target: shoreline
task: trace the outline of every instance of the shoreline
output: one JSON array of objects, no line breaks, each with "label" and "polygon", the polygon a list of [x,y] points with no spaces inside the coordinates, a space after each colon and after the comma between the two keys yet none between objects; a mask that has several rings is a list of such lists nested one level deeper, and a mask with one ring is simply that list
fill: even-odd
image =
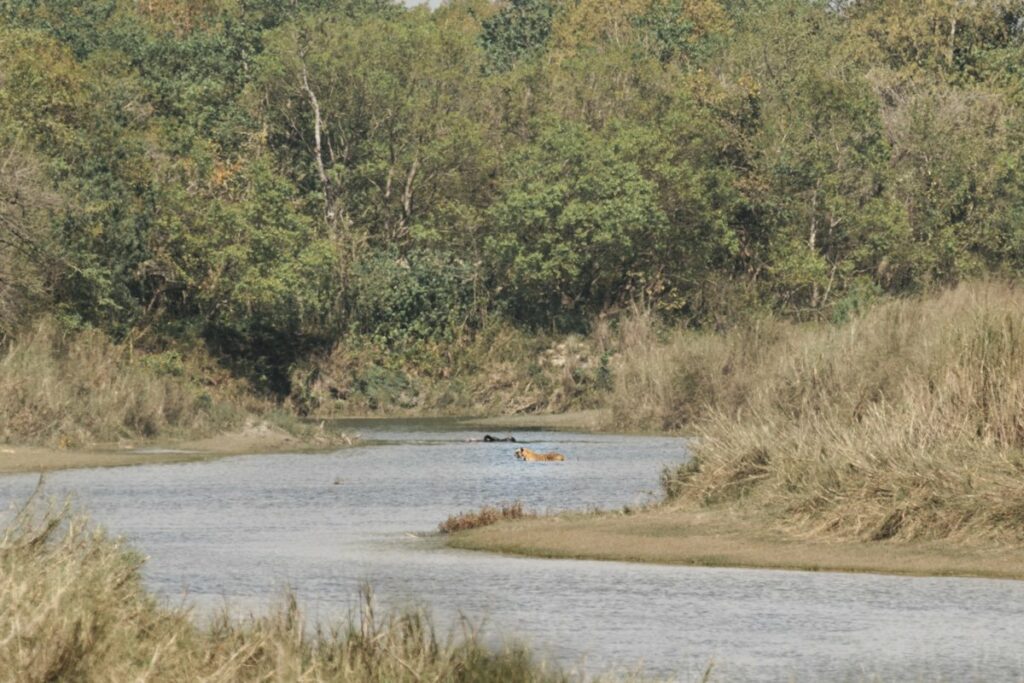
[{"label": "shoreline", "polygon": [[588,409],[571,411],[560,413],[530,414],[519,414],[491,417],[465,418],[456,418],[461,425],[526,430],[533,429],[563,431],[577,431],[603,433],[611,431],[611,411],[607,409]]},{"label": "shoreline", "polygon": [[[352,445],[358,438],[343,432],[328,431],[326,435],[310,438],[297,436],[265,424],[259,424],[234,431],[197,439],[142,440],[120,443],[96,444],[66,449],[42,446],[14,444],[0,444],[0,476],[74,469],[200,462],[241,455],[280,452],[321,452]],[[321,417],[323,421],[342,425],[346,422],[413,419],[450,419],[462,425],[489,428],[602,431],[608,427],[608,411],[597,409],[551,414],[537,414],[484,417],[470,417],[423,415],[414,417],[391,415]]]},{"label": "shoreline", "polygon": [[327,451],[351,445],[353,438],[343,434],[330,434],[325,437],[305,438],[263,424],[200,439],[134,442],[118,444],[97,444],[79,448],[63,449],[40,446],[0,445],[0,475],[39,473],[62,470],[210,461],[228,457],[251,454],[316,452]]},{"label": "shoreline", "polygon": [[875,542],[808,539],[769,529],[752,517],[738,515],[727,509],[688,509],[659,507],[632,513],[571,513],[505,522],[453,534],[446,539],[446,546],[459,549],[542,558],[611,561],[685,566],[883,574],[908,576],[959,577],[1024,580],[1024,548],[986,543],[963,544],[939,541],[917,542]]},{"label": "shoreline", "polygon": [[611,413],[610,409],[586,409],[555,413],[532,413],[490,416],[438,413],[400,413],[335,415],[319,414],[310,419],[321,420],[336,425],[383,422],[394,420],[425,421],[447,421],[465,428],[570,431],[577,431],[597,433],[638,433],[618,429],[612,426]]}]

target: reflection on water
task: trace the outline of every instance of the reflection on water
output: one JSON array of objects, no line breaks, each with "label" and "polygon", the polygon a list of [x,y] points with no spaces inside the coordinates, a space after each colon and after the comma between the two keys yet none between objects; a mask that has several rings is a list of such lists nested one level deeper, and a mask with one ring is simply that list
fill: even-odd
[{"label": "reflection on water", "polygon": [[[685,458],[685,441],[669,438],[516,431],[517,438],[536,450],[559,450],[569,457],[565,464],[528,464],[513,459],[514,444],[466,442],[485,430],[466,431],[448,420],[359,423],[365,445],[333,454],[248,456],[211,462],[63,472],[49,476],[50,492],[72,491],[97,519],[151,556],[145,573],[150,587],[173,600],[184,594],[201,607],[228,603],[240,609],[258,609],[290,585],[310,612],[321,619],[346,614],[361,583],[369,581],[386,604],[426,604],[440,623],[454,623],[460,614],[485,622],[488,634],[518,636],[563,665],[592,672],[642,670],[649,675],[694,680],[713,658],[720,677],[731,680],[862,680],[877,675],[885,679],[1024,680],[1024,582],[674,567],[515,558],[447,550],[428,535],[450,513],[518,499],[537,510],[619,506],[650,500],[662,465]],[[35,483],[34,475],[0,478],[0,502],[21,501]]]}]

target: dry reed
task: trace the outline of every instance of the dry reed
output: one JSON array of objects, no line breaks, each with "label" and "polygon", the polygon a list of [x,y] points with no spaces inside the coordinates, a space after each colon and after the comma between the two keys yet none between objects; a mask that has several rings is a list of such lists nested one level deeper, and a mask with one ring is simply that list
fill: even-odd
[{"label": "dry reed", "polygon": [[[176,354],[145,355],[131,352],[126,346],[115,344],[97,330],[68,333],[51,320],[45,319],[0,352],[0,441],[67,447],[92,443],[163,436],[196,437],[240,426],[252,410],[265,410],[270,407],[246,395],[244,388],[217,388],[202,385],[196,377],[211,378],[208,369],[194,370]],[[225,379],[223,387],[233,384]]]},{"label": "dry reed", "polygon": [[705,338],[692,345],[680,336],[665,366],[673,369],[672,394],[660,408],[667,414],[694,418],[696,460],[666,474],[663,481],[667,494],[709,504],[726,503],[745,506],[773,515],[780,524],[810,533],[876,539],[965,539],[982,537],[1018,541],[1024,537],[1024,352],[1024,291],[1006,283],[972,283],[928,297],[888,302],[843,325],[767,323],[761,328]]},{"label": "dry reed", "polygon": [[503,521],[520,519],[537,516],[525,511],[521,502],[517,501],[511,504],[499,507],[493,506],[484,506],[479,511],[462,513],[450,516],[447,520],[439,524],[439,529],[441,533],[447,534],[490,525]]}]

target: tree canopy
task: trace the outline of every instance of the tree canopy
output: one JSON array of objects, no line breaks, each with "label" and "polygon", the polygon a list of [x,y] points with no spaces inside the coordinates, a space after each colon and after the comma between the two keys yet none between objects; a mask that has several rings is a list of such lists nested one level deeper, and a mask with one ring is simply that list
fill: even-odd
[{"label": "tree canopy", "polygon": [[360,336],[388,348],[423,342],[450,342],[496,316],[529,328],[579,329],[599,315],[641,300],[670,319],[693,325],[718,324],[750,306],[804,318],[832,316],[864,293],[903,293],[986,273],[1016,273],[1024,262],[1024,4],[1019,0],[954,1],[694,0],[451,0],[434,11],[381,0],[178,0],[75,2],[64,0],[0,1],[0,338],[42,311],[141,344],[201,343],[243,368],[256,366],[270,390],[286,390],[288,369],[307,355]]}]

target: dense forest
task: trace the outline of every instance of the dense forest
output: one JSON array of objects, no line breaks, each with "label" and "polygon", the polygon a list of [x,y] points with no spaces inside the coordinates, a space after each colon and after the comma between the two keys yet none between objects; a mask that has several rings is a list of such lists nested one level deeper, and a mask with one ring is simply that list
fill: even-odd
[{"label": "dense forest", "polygon": [[1018,0],[622,0],[454,0],[433,11],[380,0],[0,0],[0,339],[15,340],[41,315],[68,330],[98,330],[117,343],[154,352],[200,347],[263,392],[293,395],[296,368],[341,346],[388,354],[460,348],[495,324],[531,333],[584,331],[638,303],[673,324],[722,330],[755,311],[805,319],[841,320],[879,295],[913,292],[981,275],[1017,272],[1024,264],[1024,7]]}]

